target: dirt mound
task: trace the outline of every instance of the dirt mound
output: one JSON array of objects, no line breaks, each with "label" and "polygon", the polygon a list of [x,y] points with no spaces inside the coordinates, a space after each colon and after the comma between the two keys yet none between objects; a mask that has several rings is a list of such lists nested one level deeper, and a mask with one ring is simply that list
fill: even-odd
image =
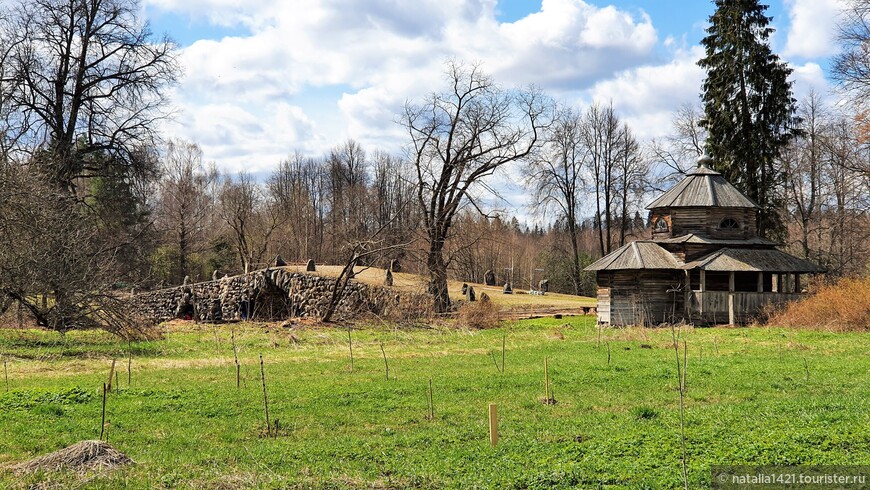
[{"label": "dirt mound", "polygon": [[64,469],[82,472],[94,470],[107,470],[133,463],[132,459],[114,448],[106,442],[93,440],[79,442],[63,449],[8,467],[12,472],[23,473],[34,472],[39,470],[54,471]]}]

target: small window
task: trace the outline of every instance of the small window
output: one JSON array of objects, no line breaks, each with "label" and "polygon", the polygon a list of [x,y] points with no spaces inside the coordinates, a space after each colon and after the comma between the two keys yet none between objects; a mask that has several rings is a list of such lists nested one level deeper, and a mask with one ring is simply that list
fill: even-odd
[{"label": "small window", "polygon": [[662,217],[658,217],[660,218],[657,218],[654,224],[654,231],[657,232],[668,232],[669,230],[668,224],[667,221]]},{"label": "small window", "polygon": [[720,229],[729,230],[737,230],[741,228],[739,222],[732,218],[725,218],[720,222],[719,227]]}]

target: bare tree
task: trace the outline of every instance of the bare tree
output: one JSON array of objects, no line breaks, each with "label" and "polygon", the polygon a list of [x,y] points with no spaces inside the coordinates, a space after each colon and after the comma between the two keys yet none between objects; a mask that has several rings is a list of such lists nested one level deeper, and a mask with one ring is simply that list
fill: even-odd
[{"label": "bare tree", "polygon": [[100,155],[118,165],[135,167],[141,163],[136,154],[139,147],[153,145],[156,135],[154,122],[165,115],[163,94],[166,87],[175,81],[178,71],[174,45],[166,39],[154,42],[147,25],[138,20],[140,8],[136,0],[31,0],[26,2],[12,2],[0,15],[0,31],[7,44],[3,62],[3,85],[14,84],[5,103],[15,130],[21,137],[16,140],[18,147],[36,158],[51,181],[63,189],[74,190],[76,179],[101,174],[103,168],[92,165],[94,155]]},{"label": "bare tree", "polygon": [[653,140],[649,146],[650,159],[657,167],[652,185],[654,190],[662,192],[683,178],[686,173],[693,167],[697,158],[704,153],[704,147],[707,135],[706,130],[699,124],[703,116],[703,111],[698,105],[684,104],[677,109],[673,115],[672,122],[672,133],[664,138]]},{"label": "bare tree", "polygon": [[540,150],[534,154],[525,170],[526,184],[533,192],[532,211],[541,216],[546,216],[550,208],[556,208],[558,212],[565,220],[572,253],[571,277],[574,287],[574,294],[579,294],[581,278],[578,233],[581,194],[584,186],[583,172],[586,161],[588,149],[584,144],[582,122],[582,117],[574,109],[564,108],[559,111],[553,124],[547,132]]},{"label": "bare tree", "polygon": [[588,150],[588,166],[592,176],[591,183],[595,196],[595,225],[598,231],[599,251],[602,256],[612,251],[614,210],[617,195],[615,189],[617,167],[619,160],[619,146],[621,138],[621,122],[613,109],[612,104],[604,107],[596,103],[589,107],[583,118],[583,134],[584,144]]},{"label": "bare tree", "polygon": [[429,274],[429,291],[434,297],[434,307],[437,312],[447,311],[450,306],[447,285],[448,261],[444,254],[445,246],[456,213],[467,203],[480,210],[480,205],[470,194],[474,187],[486,188],[485,179],[506,164],[525,158],[532,151],[545,124],[545,107],[541,94],[533,90],[521,91],[505,90],[499,87],[477,66],[452,61],[447,64],[446,74],[449,88],[446,92],[432,94],[421,104],[406,102],[401,122],[409,134],[409,158],[415,168],[418,200],[428,246],[426,263]]},{"label": "bare tree", "polygon": [[177,140],[168,142],[163,160],[163,177],[159,184],[159,199],[157,209],[160,229],[177,252],[178,263],[176,272],[171,279],[177,282],[191,273],[190,259],[192,255],[203,251],[206,247],[205,241],[207,237],[206,229],[213,215],[214,197],[208,190],[218,180],[218,172],[214,169],[206,169],[202,161],[202,151],[198,146],[192,143]]},{"label": "bare tree", "polygon": [[269,248],[272,235],[288,218],[282,214],[274,201],[264,198],[263,190],[248,174],[241,172],[236,179],[227,176],[219,194],[219,215],[229,228],[233,237],[240,264],[244,271],[248,272],[258,265],[263,265],[263,260]]},{"label": "bare tree", "polygon": [[102,328],[123,335],[133,333],[138,324],[113,289],[119,275],[118,247],[105,247],[99,237],[101,231],[94,221],[81,220],[79,202],[64,192],[42,182],[23,167],[10,167],[0,173],[0,303],[14,302],[30,313],[39,326],[63,332],[72,329]]},{"label": "bare tree", "polygon": [[795,140],[785,149],[782,160],[784,171],[786,194],[786,210],[790,217],[799,227],[799,241],[803,258],[811,259],[811,234],[820,227],[821,204],[825,198],[822,179],[824,154],[823,148],[827,122],[821,98],[817,93],[812,92],[799,107],[798,114],[801,119],[801,136]]},{"label": "bare tree", "polygon": [[632,208],[639,204],[648,186],[648,168],[641,152],[640,145],[634,137],[628,125],[624,123],[620,135],[617,168],[616,191],[617,189],[620,215],[619,246],[625,245],[627,234],[635,232],[631,215]]},{"label": "bare tree", "polygon": [[870,42],[870,0],[849,0],[848,6],[843,15],[839,27],[839,41],[843,49],[834,59],[832,70],[834,77],[845,88],[853,93],[855,101],[866,109],[866,101],[870,95],[870,51],[867,46]]}]

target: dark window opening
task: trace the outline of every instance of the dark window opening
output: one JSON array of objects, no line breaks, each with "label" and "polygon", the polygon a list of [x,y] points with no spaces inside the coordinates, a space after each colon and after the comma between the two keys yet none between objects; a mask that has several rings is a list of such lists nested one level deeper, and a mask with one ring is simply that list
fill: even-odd
[{"label": "dark window opening", "polygon": [[664,218],[660,217],[655,221],[654,226],[654,231],[657,232],[668,232],[669,230],[668,224],[666,220]]},{"label": "dark window opening", "polygon": [[736,230],[741,228],[739,222],[732,218],[725,218],[720,222],[719,227],[721,229],[732,230]]}]

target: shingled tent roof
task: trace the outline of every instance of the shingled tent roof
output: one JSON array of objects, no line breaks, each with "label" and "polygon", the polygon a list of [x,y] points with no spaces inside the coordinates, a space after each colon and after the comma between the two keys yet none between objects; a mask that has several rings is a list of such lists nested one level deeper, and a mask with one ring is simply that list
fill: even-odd
[{"label": "shingled tent roof", "polygon": [[825,270],[808,261],[775,249],[747,249],[723,248],[703,258],[685,264],[682,269],[700,269],[708,271],[774,272],[781,273],[819,273]]},{"label": "shingled tent roof", "polygon": [[654,242],[644,241],[635,241],[623,246],[588,266],[584,270],[588,271],[611,270],[644,269],[678,269],[683,265],[672,254]]},{"label": "shingled tent roof", "polygon": [[691,244],[729,245],[748,246],[746,245],[773,247],[778,243],[761,237],[755,236],[738,239],[720,239],[707,237],[691,233],[687,234],[668,238],[658,238],[653,240],[657,243],[676,244],[688,243]]},{"label": "shingled tent roof", "polygon": [[671,207],[730,207],[759,208],[758,204],[747,197],[724,178],[720,173],[710,169],[708,165],[712,161],[709,157],[703,156],[698,159],[698,166],[687,174],[683,180],[646,207],[648,209]]}]

